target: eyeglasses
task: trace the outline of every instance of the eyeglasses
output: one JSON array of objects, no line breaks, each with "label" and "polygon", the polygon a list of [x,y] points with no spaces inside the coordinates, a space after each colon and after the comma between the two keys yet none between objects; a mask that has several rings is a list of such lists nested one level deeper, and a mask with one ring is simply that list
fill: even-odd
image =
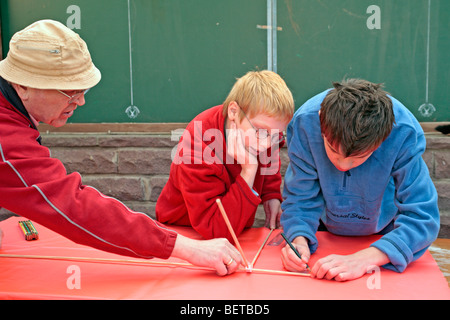
[{"label": "eyeglasses", "polygon": [[282,132],[276,133],[272,135],[270,135],[269,130],[265,129],[259,129],[255,127],[247,116],[245,112],[239,107],[243,113],[245,117],[255,131],[256,138],[259,140],[265,140],[269,138],[270,136],[271,145],[274,144],[280,143],[286,139],[285,134]]},{"label": "eyeglasses", "polygon": [[82,95],[87,93],[90,89],[88,89],[81,91],[76,93],[76,94],[71,96],[60,90],[56,90],[65,96],[69,98],[68,104],[71,104],[78,100]]}]

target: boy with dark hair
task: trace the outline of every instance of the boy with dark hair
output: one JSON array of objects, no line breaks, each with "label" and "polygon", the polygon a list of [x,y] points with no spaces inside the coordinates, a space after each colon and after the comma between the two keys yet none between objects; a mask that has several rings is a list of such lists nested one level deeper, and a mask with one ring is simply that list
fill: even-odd
[{"label": "boy with dark hair", "polygon": [[284,231],[301,254],[302,259],[298,258],[288,246],[282,249],[282,258],[285,268],[292,271],[304,270],[307,262],[318,246],[315,234],[320,225],[333,234],[348,236],[360,236],[378,234],[384,235],[368,248],[346,256],[333,255],[320,259],[311,269],[312,275],[318,278],[334,279],[340,281],[350,280],[360,277],[376,265],[400,272],[404,271],[408,264],[419,258],[436,238],[439,230],[439,212],[437,204],[437,193],[429,175],[428,169],[421,156],[425,150],[425,139],[423,131],[414,116],[397,100],[389,96],[380,85],[357,79],[352,79],[335,84],[333,89],[325,91],[309,100],[297,111],[288,127],[287,133],[290,162],[285,178],[283,210],[281,221]]}]

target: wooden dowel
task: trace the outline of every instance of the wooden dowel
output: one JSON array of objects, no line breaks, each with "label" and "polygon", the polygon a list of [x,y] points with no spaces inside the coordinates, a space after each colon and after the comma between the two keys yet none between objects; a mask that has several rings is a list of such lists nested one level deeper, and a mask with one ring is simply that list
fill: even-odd
[{"label": "wooden dowel", "polygon": [[194,265],[187,263],[172,262],[166,261],[142,260],[116,259],[99,258],[81,257],[52,256],[30,255],[20,255],[4,254],[0,254],[0,258],[8,258],[31,259],[51,260],[68,261],[78,261],[82,262],[105,263],[123,264],[142,265],[152,265],[171,266],[194,267]]},{"label": "wooden dowel", "polygon": [[[30,259],[47,260],[70,261],[75,261],[95,263],[102,263],[125,264],[151,266],[163,266],[186,267],[198,269],[211,271],[215,271],[214,269],[205,267],[199,267],[188,263],[184,263],[164,261],[138,260],[116,259],[99,258],[81,257],[50,256],[32,255],[22,255],[4,254],[0,254],[0,258]],[[256,273],[271,274],[281,275],[298,276],[310,277],[310,275],[305,273],[300,273],[284,271],[273,270],[263,269],[252,269],[252,271]],[[242,269],[238,269],[237,272],[246,272],[247,270]]]},{"label": "wooden dowel", "polygon": [[253,268],[253,266],[254,266],[256,262],[259,257],[260,254],[266,243],[274,230],[275,229],[271,229],[266,238],[259,249],[254,258],[251,264]]},{"label": "wooden dowel", "polygon": [[302,273],[285,271],[274,270],[262,269],[253,269],[251,270],[255,273],[273,274],[284,275],[295,276],[310,277],[310,274],[306,273]]},{"label": "wooden dowel", "polygon": [[224,219],[228,229],[232,236],[238,250],[243,258],[246,269],[250,269],[249,271],[251,271],[251,267],[249,265],[244,253],[236,236],[223,206],[220,199],[216,199],[216,202],[222,215]]}]

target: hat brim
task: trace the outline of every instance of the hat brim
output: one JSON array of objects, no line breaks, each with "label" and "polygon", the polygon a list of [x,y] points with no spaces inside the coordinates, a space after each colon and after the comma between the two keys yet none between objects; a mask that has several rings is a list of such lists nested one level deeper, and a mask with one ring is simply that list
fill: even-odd
[{"label": "hat brim", "polygon": [[9,62],[8,57],[1,61],[0,62],[0,75],[7,81],[28,87],[39,89],[73,90],[82,90],[91,88],[98,84],[101,79],[101,72],[92,64],[90,69],[74,76],[70,77],[63,77],[59,76],[57,77],[47,76],[49,75],[44,76],[29,72],[26,70],[16,67]]}]

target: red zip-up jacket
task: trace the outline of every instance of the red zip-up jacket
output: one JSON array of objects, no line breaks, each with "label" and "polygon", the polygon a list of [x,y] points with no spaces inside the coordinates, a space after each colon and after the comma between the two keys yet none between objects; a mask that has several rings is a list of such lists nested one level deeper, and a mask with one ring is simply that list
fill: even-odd
[{"label": "red zip-up jacket", "polygon": [[[171,255],[178,234],[168,229],[145,214],[132,211],[119,201],[104,195],[92,187],[82,185],[80,173],[67,174],[64,165],[58,160],[50,157],[50,150],[39,143],[40,135],[26,112],[22,106],[13,106],[0,92],[0,206],[28,219],[32,220],[68,238],[77,243],[114,253],[133,257],[148,258],[156,257],[167,258]],[[11,87],[6,89],[3,81],[2,93],[7,89],[12,96],[16,93]]]},{"label": "red zip-up jacket", "polygon": [[220,198],[234,231],[238,235],[246,228],[253,225],[257,208],[260,203],[272,199],[282,200],[280,189],[281,184],[279,147],[273,157],[269,155],[271,159],[276,159],[276,165],[259,160],[259,166],[252,190],[240,175],[241,171],[241,165],[227,157],[226,142],[224,131],[225,119],[222,113],[222,104],[201,113],[189,123],[179,143],[174,160],[171,165],[169,180],[161,192],[156,205],[156,214],[157,220],[164,223],[191,226],[206,239],[225,237],[232,242],[232,238],[216,203],[216,199]]}]

